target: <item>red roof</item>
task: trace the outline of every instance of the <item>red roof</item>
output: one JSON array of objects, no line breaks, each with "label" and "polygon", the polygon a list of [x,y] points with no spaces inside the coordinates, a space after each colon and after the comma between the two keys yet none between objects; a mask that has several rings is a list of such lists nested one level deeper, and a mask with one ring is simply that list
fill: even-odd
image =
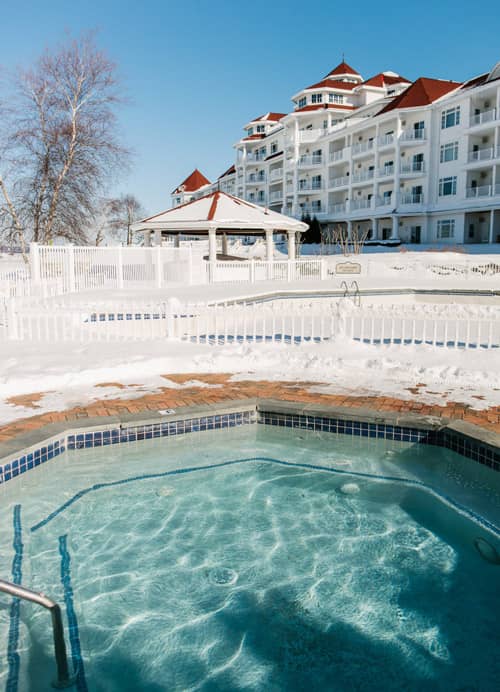
[{"label": "red roof", "polygon": [[199,189],[205,185],[210,184],[210,181],[197,169],[195,169],[173,192],[172,194],[183,192],[193,192]]},{"label": "red roof", "polygon": [[344,82],[340,80],[333,80],[329,78],[325,78],[319,82],[308,87],[305,89],[330,88],[340,89],[347,90],[351,90],[355,88],[357,84],[350,82]]},{"label": "red roof", "polygon": [[402,83],[406,83],[410,84],[411,82],[405,78],[399,75],[391,75],[383,73],[380,73],[363,82],[360,86],[371,86],[383,88],[385,86],[390,86],[396,84]]},{"label": "red roof", "polygon": [[220,179],[231,174],[235,173],[236,169],[235,170],[235,165],[233,164],[222,174],[220,175],[218,179]]},{"label": "red roof", "polygon": [[269,112],[252,120],[249,122],[266,121],[270,121],[277,122],[283,118],[286,114],[281,113]]},{"label": "red roof", "polygon": [[381,114],[399,108],[410,108],[428,105],[461,86],[461,83],[457,82],[426,78],[423,77],[418,79],[380,111]]},{"label": "red roof", "polygon": [[360,76],[358,72],[351,67],[343,60],[341,63],[331,70],[328,74],[328,76],[336,75],[340,75],[351,74],[356,76]]},{"label": "red roof", "polygon": [[243,138],[242,141],[252,140],[265,138],[267,136],[264,134],[253,134]]},{"label": "red roof", "polygon": [[295,113],[302,112],[320,110],[326,110],[330,109],[337,110],[355,110],[355,107],[351,105],[339,104],[321,103],[319,104],[315,104],[309,105],[299,108],[294,111]]}]

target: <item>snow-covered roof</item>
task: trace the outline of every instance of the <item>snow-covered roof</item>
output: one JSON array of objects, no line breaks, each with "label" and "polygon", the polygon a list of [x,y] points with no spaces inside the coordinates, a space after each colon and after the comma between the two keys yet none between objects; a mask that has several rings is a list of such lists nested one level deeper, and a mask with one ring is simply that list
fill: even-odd
[{"label": "snow-covered roof", "polygon": [[278,231],[307,231],[307,225],[290,217],[270,210],[220,191],[216,191],[198,199],[165,211],[134,224],[131,229],[135,231],[155,230],[178,231],[183,233],[205,231],[216,229],[235,231],[240,231],[244,233],[259,232],[272,229]]}]

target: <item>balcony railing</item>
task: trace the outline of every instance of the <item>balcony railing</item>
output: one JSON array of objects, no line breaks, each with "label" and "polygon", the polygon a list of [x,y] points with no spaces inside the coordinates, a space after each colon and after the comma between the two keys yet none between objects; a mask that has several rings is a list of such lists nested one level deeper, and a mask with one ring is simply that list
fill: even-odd
[{"label": "balcony railing", "polygon": [[[316,141],[319,137],[323,135],[325,131],[322,129],[310,129],[308,130],[300,130],[298,133],[297,141],[301,143],[311,142]],[[293,140],[293,136],[291,139]]]},{"label": "balcony railing", "polygon": [[347,207],[346,203],[336,203],[329,206],[329,213],[333,215],[336,215],[345,213]]},{"label": "balcony railing", "polygon": [[369,141],[359,142],[352,145],[351,151],[352,155],[354,155],[370,151],[374,148],[374,140],[367,140]]},{"label": "balcony railing", "polygon": [[494,108],[477,114],[472,115],[470,119],[470,125],[471,127],[486,123],[489,123],[497,120],[497,110],[498,109]]},{"label": "balcony railing", "polygon": [[361,209],[365,209],[372,208],[373,204],[372,203],[372,198],[357,198],[359,199],[354,199],[350,201],[350,207],[351,211],[355,211]]},{"label": "balcony railing", "polygon": [[329,159],[330,163],[331,163],[342,160],[345,156],[347,150],[348,149],[344,148],[343,149],[336,151],[331,152],[329,156]]},{"label": "balcony railing", "polygon": [[323,188],[323,181],[299,181],[297,187],[298,191],[303,192],[319,190]]},{"label": "balcony railing", "polygon": [[347,186],[349,183],[349,176],[340,176],[342,177],[337,177],[329,180],[329,187],[332,188]]},{"label": "balcony railing", "polygon": [[361,182],[373,179],[374,175],[374,171],[375,170],[371,169],[369,170],[365,170],[358,173],[354,173],[352,176],[352,182],[354,183]]},{"label": "balcony railing", "polygon": [[382,147],[391,145],[395,142],[395,138],[394,134],[385,134],[387,135],[380,136],[377,141],[379,147]]},{"label": "balcony railing", "polygon": [[299,157],[298,166],[300,167],[304,167],[317,166],[322,165],[323,161],[322,155],[316,154],[317,155],[303,156]]},{"label": "balcony railing", "polygon": [[254,153],[247,153],[246,160],[249,162],[255,162],[262,161],[266,158],[267,154],[263,153],[256,152]]},{"label": "balcony railing", "polygon": [[404,142],[413,142],[417,141],[418,142],[426,140],[426,132],[425,128],[420,128],[416,129],[412,128],[403,131],[400,136],[400,140]]},{"label": "balcony railing", "polygon": [[486,197],[491,196],[492,192],[492,185],[485,185],[479,186],[470,187],[466,189],[466,197],[471,198]]},{"label": "balcony railing", "polygon": [[304,205],[299,207],[299,211],[301,215],[309,214],[310,216],[314,216],[314,215],[323,213],[323,207],[320,205],[313,205],[315,206],[308,205]]},{"label": "balcony railing", "polygon": [[403,164],[401,166],[401,174],[421,174],[425,172],[425,163],[422,161],[414,161],[414,162]]},{"label": "balcony railing", "polygon": [[468,157],[468,162],[474,162],[479,161],[490,160],[496,158],[500,158],[500,146],[495,147],[490,147],[482,148],[469,152]]},{"label": "balcony railing", "polygon": [[376,200],[376,206],[379,207],[383,207],[390,206],[392,202],[392,193],[391,195],[385,196],[378,196]]},{"label": "balcony railing", "polygon": [[250,184],[258,184],[266,181],[266,174],[250,174],[247,178],[247,183]]},{"label": "balcony railing", "polygon": [[378,177],[385,177],[394,175],[395,168],[394,165],[387,165],[389,166],[384,166],[378,169]]},{"label": "balcony railing", "polygon": [[401,196],[401,204],[423,204],[423,193],[403,193]]},{"label": "balcony railing", "polygon": [[279,168],[281,169],[275,169],[271,171],[269,175],[271,181],[272,180],[278,180],[282,178],[283,176],[283,168]]},{"label": "balcony railing", "polygon": [[269,193],[269,200],[270,202],[281,201],[283,198],[283,192],[281,191],[274,191]]}]

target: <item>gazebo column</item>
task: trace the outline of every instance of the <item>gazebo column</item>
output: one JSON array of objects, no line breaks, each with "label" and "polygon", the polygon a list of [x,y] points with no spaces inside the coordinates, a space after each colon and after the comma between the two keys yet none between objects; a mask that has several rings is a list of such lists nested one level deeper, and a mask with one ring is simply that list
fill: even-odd
[{"label": "gazebo column", "polygon": [[296,258],[296,244],[295,231],[288,231],[288,260],[295,260]]},{"label": "gazebo column", "polygon": [[209,254],[209,283],[214,282],[215,276],[217,255],[216,228],[209,228],[208,232]]},{"label": "gazebo column", "polygon": [[273,266],[274,258],[274,253],[273,230],[271,229],[265,229],[266,249],[266,260],[268,264],[267,275],[269,280],[272,280],[274,277],[274,270]]},{"label": "gazebo column", "polygon": [[162,242],[162,234],[161,230],[155,230],[154,233],[154,239],[155,237],[154,245],[157,246],[161,246]]},{"label": "gazebo column", "polygon": [[176,233],[174,236],[174,246],[175,248],[179,248],[180,246],[180,233]]},{"label": "gazebo column", "polygon": [[145,231],[144,234],[144,243],[145,247],[151,247],[152,243],[152,239],[153,231]]},{"label": "gazebo column", "polygon": [[223,255],[227,255],[228,253],[228,243],[227,234],[225,233],[223,233],[222,238],[222,253]]}]

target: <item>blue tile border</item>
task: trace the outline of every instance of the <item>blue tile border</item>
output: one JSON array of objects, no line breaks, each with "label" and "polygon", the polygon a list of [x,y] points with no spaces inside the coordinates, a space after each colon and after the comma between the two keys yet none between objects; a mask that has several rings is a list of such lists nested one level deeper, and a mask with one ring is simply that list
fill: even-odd
[{"label": "blue tile border", "polygon": [[[6,685],[6,692],[17,692],[19,681],[20,659],[18,648],[19,642],[20,610],[20,599],[13,597],[11,602],[9,615],[10,619],[7,650],[8,675]],[[13,543],[14,555],[12,565],[12,584],[21,585],[22,581],[22,570],[23,550],[21,516],[21,505],[17,504],[13,510]]]},{"label": "blue tile border", "polygon": [[260,411],[258,418],[258,424],[350,435],[355,436],[438,446],[454,451],[463,456],[471,459],[496,471],[500,471],[500,450],[487,444],[453,431],[444,429],[428,430],[383,423],[365,422],[301,414],[292,414],[276,413],[269,411]]},{"label": "blue tile border", "polygon": [[68,450],[86,449],[205,431],[225,429],[255,423],[281,427],[294,428],[379,439],[440,446],[456,452],[496,471],[500,471],[500,449],[462,433],[444,428],[438,429],[425,429],[385,423],[358,421],[336,417],[321,416],[298,413],[279,413],[253,409],[242,411],[200,416],[174,420],[164,420],[133,425],[117,425],[108,429],[93,430],[83,430],[41,443],[39,448],[23,451],[19,456],[0,465],[0,485],[58,456]]}]

